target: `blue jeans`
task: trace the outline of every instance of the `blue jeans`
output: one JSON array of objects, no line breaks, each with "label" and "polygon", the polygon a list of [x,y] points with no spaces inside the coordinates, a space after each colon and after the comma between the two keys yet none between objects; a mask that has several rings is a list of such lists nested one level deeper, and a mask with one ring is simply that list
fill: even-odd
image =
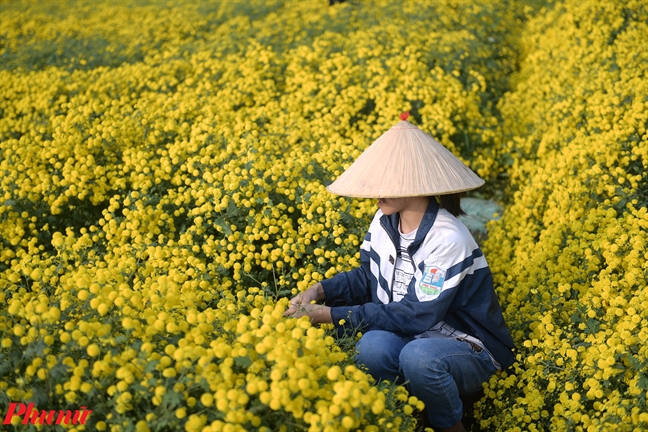
[{"label": "blue jeans", "polygon": [[468,395],[478,392],[496,369],[488,354],[483,349],[479,352],[469,343],[453,339],[439,338],[425,338],[401,337],[391,332],[380,330],[371,330],[362,336],[356,347],[356,364],[365,366],[370,374],[377,380],[387,380],[401,383],[405,382],[410,392],[425,403],[428,419],[433,426],[440,428],[450,427],[462,420],[463,408],[460,395]]}]

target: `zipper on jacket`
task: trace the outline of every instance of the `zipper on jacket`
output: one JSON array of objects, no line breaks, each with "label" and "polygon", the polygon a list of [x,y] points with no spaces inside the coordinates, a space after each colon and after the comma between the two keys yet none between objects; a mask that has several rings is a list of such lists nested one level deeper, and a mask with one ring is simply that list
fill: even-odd
[{"label": "zipper on jacket", "polygon": [[[392,234],[385,224],[383,219],[381,217],[380,221],[381,227],[385,230],[393,244],[395,252],[396,256],[398,252],[398,247],[394,238]],[[395,262],[392,268],[392,272],[390,277],[389,286],[390,291],[389,296],[390,303],[393,302],[393,284],[394,280]],[[395,255],[394,260],[398,259]]]}]

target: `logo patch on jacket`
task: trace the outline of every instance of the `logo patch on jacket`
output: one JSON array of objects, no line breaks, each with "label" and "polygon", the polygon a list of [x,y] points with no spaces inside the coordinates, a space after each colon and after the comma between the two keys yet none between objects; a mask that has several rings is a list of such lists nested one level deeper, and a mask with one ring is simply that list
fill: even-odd
[{"label": "logo patch on jacket", "polygon": [[430,295],[437,295],[441,292],[445,278],[445,271],[440,269],[436,267],[426,267],[423,273],[423,276],[419,284],[419,289],[424,293]]}]

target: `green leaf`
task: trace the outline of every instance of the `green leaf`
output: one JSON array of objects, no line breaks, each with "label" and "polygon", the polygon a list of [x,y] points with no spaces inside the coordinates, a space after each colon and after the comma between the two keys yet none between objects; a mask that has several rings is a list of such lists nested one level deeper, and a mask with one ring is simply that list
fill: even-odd
[{"label": "green leaf", "polygon": [[229,224],[226,221],[223,216],[219,216],[215,218],[215,222],[218,228],[220,228],[225,235],[229,235],[232,234],[232,231]]},{"label": "green leaf", "polygon": [[152,360],[154,361],[150,361],[145,365],[144,370],[145,373],[153,372],[158,364],[159,364],[159,361],[157,360]]},{"label": "green leaf", "polygon": [[43,352],[47,345],[46,345],[44,341],[40,340],[37,341],[29,345],[24,354],[24,358],[31,358],[44,355],[43,354]]},{"label": "green leaf", "polygon": [[50,369],[49,373],[51,378],[55,381],[62,381],[63,376],[67,374],[68,370],[68,366],[61,363],[59,363]]},{"label": "green leaf", "polygon": [[183,399],[182,394],[178,393],[174,391],[169,391],[163,396],[162,401],[165,405],[169,405],[167,406],[172,409],[178,407],[182,403]]},{"label": "green leaf", "polygon": [[235,364],[243,369],[247,369],[252,363],[252,362],[248,356],[243,356],[245,357],[236,357],[234,360]]},{"label": "green leaf", "polygon": [[591,333],[595,333],[599,331],[600,329],[600,321],[597,320],[592,318],[588,318],[587,322],[587,326]]},{"label": "green leaf", "polygon": [[644,390],[648,390],[648,376],[644,375],[646,374],[641,374],[640,376],[637,384],[640,389]]}]

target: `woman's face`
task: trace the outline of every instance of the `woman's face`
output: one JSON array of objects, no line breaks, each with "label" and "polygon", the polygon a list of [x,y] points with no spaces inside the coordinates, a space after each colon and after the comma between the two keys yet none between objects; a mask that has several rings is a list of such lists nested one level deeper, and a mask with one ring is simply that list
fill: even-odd
[{"label": "woman's face", "polygon": [[383,214],[388,215],[388,216],[398,212],[402,211],[407,205],[408,198],[378,198],[378,207],[382,210]]}]

